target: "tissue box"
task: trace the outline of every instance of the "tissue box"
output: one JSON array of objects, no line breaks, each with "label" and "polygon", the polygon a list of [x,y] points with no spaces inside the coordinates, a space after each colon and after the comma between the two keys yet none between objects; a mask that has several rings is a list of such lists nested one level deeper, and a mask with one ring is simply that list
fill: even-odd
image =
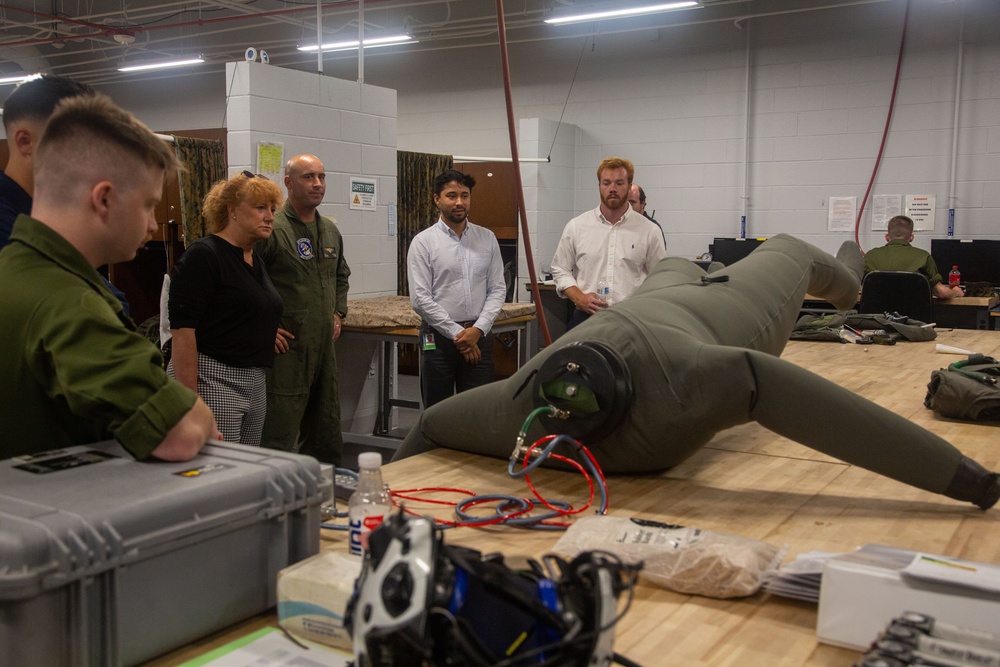
[{"label": "tissue box", "polygon": [[917,552],[876,545],[867,545],[855,553],[841,555],[828,560],[822,576],[817,625],[817,638],[820,642],[865,651],[892,619],[906,611],[916,611],[933,616],[936,620],[976,630],[996,632],[997,619],[1000,615],[1000,596],[961,585],[918,580],[900,573],[913,559]]},{"label": "tissue box", "polygon": [[344,626],[344,616],[347,604],[354,590],[355,582],[361,570],[362,558],[344,553],[333,552],[318,555],[281,570],[277,577],[278,616],[281,627],[294,636],[350,651],[353,647],[351,637]]}]

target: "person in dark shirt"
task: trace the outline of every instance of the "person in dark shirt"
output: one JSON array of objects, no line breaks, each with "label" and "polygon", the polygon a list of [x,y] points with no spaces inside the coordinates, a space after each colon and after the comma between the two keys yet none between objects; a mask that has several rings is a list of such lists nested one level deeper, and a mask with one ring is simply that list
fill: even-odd
[{"label": "person in dark shirt", "polygon": [[198,393],[212,410],[225,440],[250,445],[259,445],[266,412],[266,371],[274,362],[276,333],[284,305],[254,247],[256,241],[268,238],[273,231],[274,213],[281,202],[281,188],[265,177],[243,172],[228,180],[217,182],[205,198],[203,210],[211,235],[196,241],[186,250],[172,271],[168,309],[172,338],[172,356],[167,370],[183,384]]},{"label": "person in dark shirt", "polygon": [[645,211],[646,207],[646,196],[644,191],[641,186],[634,183],[630,186],[628,199],[631,206],[635,211],[641,214],[660,228],[661,235],[664,240],[664,244],[666,244],[664,232],[662,226],[658,221]]},{"label": "person in dark shirt", "polygon": [[[6,100],[3,107],[3,119],[9,154],[9,160],[4,170],[0,170],[0,250],[8,244],[14,222],[18,215],[31,213],[34,184],[32,170],[34,153],[47,121],[62,100],[82,95],[91,96],[97,92],[89,86],[64,77],[48,75],[42,75],[19,84]],[[104,278],[105,283],[122,304],[126,315],[130,315],[126,295]]]},{"label": "person in dark shirt", "polygon": [[3,105],[3,120],[9,152],[9,160],[4,170],[0,171],[0,249],[8,244],[14,221],[19,214],[30,214],[34,184],[32,170],[34,153],[47,121],[61,100],[80,95],[93,95],[95,91],[91,87],[63,77],[44,75],[23,82],[12,92]]}]

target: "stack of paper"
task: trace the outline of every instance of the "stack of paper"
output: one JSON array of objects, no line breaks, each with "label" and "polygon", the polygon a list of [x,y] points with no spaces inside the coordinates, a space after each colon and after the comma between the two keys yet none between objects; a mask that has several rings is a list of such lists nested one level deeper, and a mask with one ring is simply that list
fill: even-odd
[{"label": "stack of paper", "polygon": [[841,555],[836,553],[817,551],[811,551],[799,555],[792,561],[779,569],[764,585],[764,589],[768,592],[775,595],[812,602],[818,602],[822,574],[826,561],[831,557]]},{"label": "stack of paper", "polygon": [[1000,593],[1000,567],[946,556],[918,553],[901,572],[904,577],[910,577],[920,580],[943,583],[967,587],[990,593]]}]

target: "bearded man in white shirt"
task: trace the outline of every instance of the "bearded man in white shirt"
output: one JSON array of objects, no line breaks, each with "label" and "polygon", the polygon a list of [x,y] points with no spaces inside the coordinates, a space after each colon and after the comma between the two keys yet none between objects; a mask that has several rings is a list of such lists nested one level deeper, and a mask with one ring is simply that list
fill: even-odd
[{"label": "bearded man in white shirt", "polygon": [[564,229],[552,261],[552,272],[558,295],[571,300],[576,307],[569,319],[568,328],[574,327],[595,313],[628,298],[650,273],[655,265],[667,256],[663,239],[657,226],[629,205],[629,192],[634,174],[634,165],[628,160],[615,156],[602,161],[597,170],[601,203],[598,207],[570,220]]},{"label": "bearded man in white shirt", "polygon": [[407,273],[412,308],[421,317],[420,338],[421,344],[420,377],[423,406],[427,408],[459,392],[491,382],[495,380],[491,329],[503,306],[506,292],[500,248],[493,232],[467,220],[475,178],[451,168],[436,177],[434,200],[440,212],[439,221],[417,234],[411,243],[407,258]]}]

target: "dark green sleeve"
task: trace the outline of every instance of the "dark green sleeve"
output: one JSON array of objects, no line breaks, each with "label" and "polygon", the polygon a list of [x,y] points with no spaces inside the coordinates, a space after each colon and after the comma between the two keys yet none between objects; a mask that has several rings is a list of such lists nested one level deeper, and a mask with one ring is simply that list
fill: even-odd
[{"label": "dark green sleeve", "polygon": [[121,442],[128,451],[138,458],[145,458],[158,446],[170,429],[179,422],[195,403],[196,395],[168,376],[161,366],[162,357],[156,347],[139,334],[124,327],[98,293],[91,291],[83,293],[71,291],[66,294],[54,296],[53,303],[37,311],[31,324],[33,345],[29,363],[34,375],[51,399],[62,402],[71,414],[82,422],[91,422]]},{"label": "dark green sleeve", "polygon": [[335,311],[345,316],[348,314],[348,304],[349,278],[351,271],[344,255],[344,247],[343,238],[337,231],[340,238],[340,253],[339,262],[337,270],[337,301],[335,307]]},{"label": "dark green sleeve", "polygon": [[940,273],[935,261],[931,255],[928,255],[927,258],[925,270],[929,280],[930,285],[933,286],[943,281],[943,277]]}]

